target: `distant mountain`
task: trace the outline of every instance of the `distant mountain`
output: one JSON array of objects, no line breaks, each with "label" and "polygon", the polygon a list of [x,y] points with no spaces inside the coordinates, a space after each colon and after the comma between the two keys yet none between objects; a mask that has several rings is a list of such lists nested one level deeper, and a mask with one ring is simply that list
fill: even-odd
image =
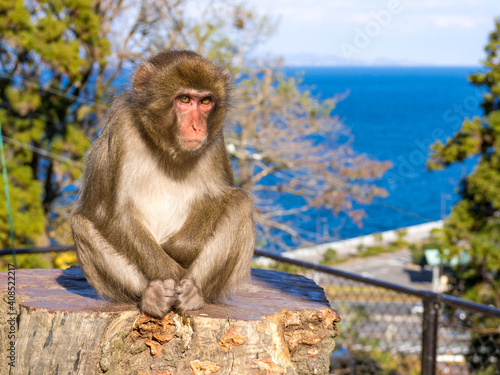
[{"label": "distant mountain", "polygon": [[312,54],[307,54],[304,53],[300,54],[290,54],[283,56],[284,60],[284,65],[289,66],[333,66],[348,65],[343,57],[335,55],[328,55],[320,56]]},{"label": "distant mountain", "polygon": [[295,54],[287,54],[283,56],[285,66],[434,66],[431,64],[426,64],[418,61],[400,60],[387,59],[383,58],[368,60],[347,60],[341,56],[330,54],[332,55],[321,55],[302,53]]}]

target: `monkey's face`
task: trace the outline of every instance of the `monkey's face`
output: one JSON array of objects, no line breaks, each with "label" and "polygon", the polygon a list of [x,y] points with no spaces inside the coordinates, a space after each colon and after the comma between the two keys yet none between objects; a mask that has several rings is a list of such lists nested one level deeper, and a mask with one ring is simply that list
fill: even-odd
[{"label": "monkey's face", "polygon": [[175,106],[178,122],[178,141],[180,146],[189,150],[194,150],[198,148],[207,141],[208,133],[208,129],[207,120],[215,105],[213,96],[211,92],[207,91],[187,90],[183,90],[175,99]]},{"label": "monkey's face", "polygon": [[141,125],[152,142],[172,156],[186,156],[190,158],[196,155],[201,155],[205,149],[209,147],[218,136],[223,127],[224,119],[228,103],[228,95],[231,85],[231,77],[224,71],[216,67],[197,54],[187,51],[168,51],[157,55],[142,65],[135,75],[133,86],[136,103],[133,109],[140,114],[142,120]]}]

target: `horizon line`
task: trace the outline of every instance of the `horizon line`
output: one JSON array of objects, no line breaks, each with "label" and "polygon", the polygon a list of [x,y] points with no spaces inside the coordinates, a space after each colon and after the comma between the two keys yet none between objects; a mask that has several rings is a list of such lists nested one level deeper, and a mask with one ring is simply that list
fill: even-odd
[{"label": "horizon line", "polygon": [[405,65],[401,64],[401,65],[394,64],[380,65],[379,64],[373,65],[352,65],[330,64],[306,64],[308,63],[300,64],[288,64],[283,62],[283,67],[298,67],[319,68],[323,67],[330,68],[377,68],[483,68],[483,66],[479,64],[477,65],[437,65],[425,64]]}]

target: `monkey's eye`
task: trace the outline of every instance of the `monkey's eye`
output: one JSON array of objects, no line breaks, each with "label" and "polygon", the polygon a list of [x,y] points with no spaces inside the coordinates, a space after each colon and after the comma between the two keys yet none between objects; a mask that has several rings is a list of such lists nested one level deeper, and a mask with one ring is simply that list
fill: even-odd
[{"label": "monkey's eye", "polygon": [[201,103],[205,105],[209,105],[212,101],[211,98],[207,97],[205,99],[204,97],[201,101]]},{"label": "monkey's eye", "polygon": [[190,102],[190,98],[188,96],[184,95],[182,96],[180,96],[179,99],[180,102],[186,104]]}]

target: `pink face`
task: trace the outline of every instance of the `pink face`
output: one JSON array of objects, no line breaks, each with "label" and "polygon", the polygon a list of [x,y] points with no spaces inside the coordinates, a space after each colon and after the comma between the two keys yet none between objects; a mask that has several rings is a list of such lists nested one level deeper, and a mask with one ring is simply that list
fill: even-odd
[{"label": "pink face", "polygon": [[175,102],[178,112],[180,123],[179,136],[180,134],[180,143],[187,148],[194,149],[204,142],[208,134],[207,125],[207,119],[215,104],[210,92],[186,91],[176,97]]}]

